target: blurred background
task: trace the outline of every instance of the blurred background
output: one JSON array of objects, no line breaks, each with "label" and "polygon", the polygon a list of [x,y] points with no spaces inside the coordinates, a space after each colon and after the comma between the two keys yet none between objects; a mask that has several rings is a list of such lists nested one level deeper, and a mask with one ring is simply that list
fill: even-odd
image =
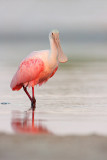
[{"label": "blurred background", "polygon": [[49,32],[53,29],[58,29],[60,32],[60,38],[63,49],[65,53],[75,61],[78,60],[89,60],[93,61],[100,60],[107,60],[107,0],[68,0],[64,1],[60,0],[56,0],[52,1],[48,0],[8,0],[10,1],[4,0],[0,0],[0,63],[4,65],[16,65],[28,54],[34,50],[38,50],[47,49],[50,47],[48,38]]},{"label": "blurred background", "polygon": [[[21,155],[21,159],[55,159],[59,156],[58,160],[61,159],[75,159],[75,155],[79,159],[85,160],[87,156],[88,159],[107,160],[107,88],[107,0],[26,0],[0,0],[0,86],[0,148],[0,159],[11,160],[15,157],[15,160],[19,159],[19,155]],[[11,79],[21,61],[30,53],[35,50],[42,50],[50,48],[49,39],[49,32],[54,29],[58,29],[60,32],[60,37],[61,45],[65,54],[69,57],[69,61],[60,67],[54,77],[49,80],[47,84],[40,87],[35,87],[35,94],[37,101],[37,106],[35,114],[27,114],[27,110],[32,106],[28,98],[24,93],[22,88],[19,92],[12,92],[10,86]],[[10,137],[7,133],[25,133],[25,131],[30,133],[36,131],[35,134],[45,131],[45,133],[52,133],[52,135],[71,135],[71,137],[58,137],[52,140],[52,137],[44,136],[28,138],[17,134]],[[90,138],[82,136],[74,137],[78,135],[91,135]],[[4,137],[2,133],[6,133]],[[100,135],[100,137],[94,136],[96,135]],[[29,92],[31,95],[31,88]],[[101,137],[101,135],[106,137]]]}]

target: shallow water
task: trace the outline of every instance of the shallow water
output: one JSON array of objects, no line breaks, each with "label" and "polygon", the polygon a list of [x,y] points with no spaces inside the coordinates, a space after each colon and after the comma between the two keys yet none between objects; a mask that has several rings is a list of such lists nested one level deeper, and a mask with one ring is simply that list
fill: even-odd
[{"label": "shallow water", "polygon": [[[0,68],[0,76],[1,74],[0,83],[0,132],[10,133],[12,134],[17,132],[20,133],[25,133],[27,132],[36,134],[43,133],[61,135],[66,135],[77,134],[75,135],[84,134],[96,134],[107,135],[107,69],[106,71],[107,66],[107,62],[77,62],[73,63],[69,62],[68,64],[64,64],[60,66],[54,77],[49,80],[46,84],[40,87],[35,87],[35,93],[37,101],[37,108],[32,118],[32,112],[27,110],[30,108],[30,102],[28,98],[22,90],[14,92],[9,87],[11,79],[17,68],[12,66],[7,66],[1,65]],[[29,90],[30,94],[31,92],[30,88]]]}]

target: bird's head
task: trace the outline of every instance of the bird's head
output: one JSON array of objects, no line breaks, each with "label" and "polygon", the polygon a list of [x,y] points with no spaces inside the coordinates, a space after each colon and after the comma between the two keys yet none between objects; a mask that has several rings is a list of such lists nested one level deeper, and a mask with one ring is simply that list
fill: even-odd
[{"label": "bird's head", "polygon": [[59,31],[57,30],[53,30],[51,33],[50,31],[49,38],[53,40],[57,48],[58,52],[58,58],[59,62],[64,63],[68,61],[68,59],[64,53],[63,52],[60,44],[59,35]]}]

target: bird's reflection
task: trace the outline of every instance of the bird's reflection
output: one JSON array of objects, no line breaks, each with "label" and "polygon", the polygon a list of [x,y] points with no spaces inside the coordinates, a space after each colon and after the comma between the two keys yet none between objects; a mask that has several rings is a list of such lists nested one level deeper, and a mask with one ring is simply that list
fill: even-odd
[{"label": "bird's reflection", "polygon": [[[39,134],[43,134],[41,133],[46,134],[50,134],[50,133],[46,127],[44,126],[43,125],[40,120],[35,120],[34,117],[36,113],[34,111],[30,111],[29,113],[29,111],[24,113],[17,111],[16,111],[12,113],[12,118],[11,125],[14,131],[20,133],[28,133]],[[31,115],[31,119],[30,117]]]}]

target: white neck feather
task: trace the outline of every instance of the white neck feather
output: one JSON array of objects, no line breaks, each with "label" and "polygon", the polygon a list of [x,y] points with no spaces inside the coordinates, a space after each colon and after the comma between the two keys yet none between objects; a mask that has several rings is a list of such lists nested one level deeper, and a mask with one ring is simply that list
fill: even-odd
[{"label": "white neck feather", "polygon": [[57,47],[53,39],[50,38],[50,50],[51,48],[50,52],[50,56],[49,60],[51,64],[57,63],[58,53]]}]

